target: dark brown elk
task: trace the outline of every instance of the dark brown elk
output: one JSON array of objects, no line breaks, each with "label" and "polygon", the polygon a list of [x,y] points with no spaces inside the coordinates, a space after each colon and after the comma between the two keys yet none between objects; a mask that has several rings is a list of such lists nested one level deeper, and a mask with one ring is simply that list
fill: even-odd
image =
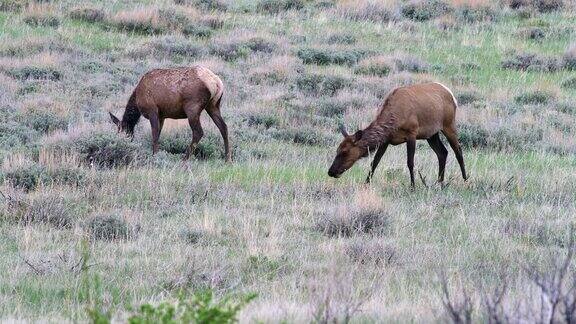
[{"label": "dark brown elk", "polygon": [[192,130],[192,140],[184,155],[184,160],[188,159],[203,136],[203,131],[200,119],[201,112],[205,110],[216,125],[223,137],[226,161],[231,161],[227,126],[221,115],[220,108],[223,91],[223,84],[219,77],[207,68],[197,65],[198,66],[168,69],[155,69],[145,74],[141,79],[130,97],[121,121],[110,112],[111,120],[118,126],[118,130],[126,132],[129,136],[133,136],[134,129],[141,115],[150,120],[152,135],[152,150],[154,155],[158,150],[158,141],[165,119],[187,119]]},{"label": "dark brown elk", "polygon": [[457,102],[451,91],[445,86],[439,83],[427,83],[396,88],[388,95],[380,109],[375,120],[366,128],[358,131],[353,135],[349,135],[342,126],[341,131],[345,138],[338,147],[336,156],[328,172],[329,176],[338,178],[358,160],[375,152],[369,173],[366,182],[370,182],[375,170],[388,146],[406,143],[407,147],[407,162],[412,188],[415,184],[413,171],[416,140],[426,139],[437,156],[439,163],[439,170],[438,181],[442,182],[444,178],[444,173],[448,152],[442,143],[439,133],[443,133],[455,153],[463,178],[467,179],[462,152],[458,139],[455,123]]}]

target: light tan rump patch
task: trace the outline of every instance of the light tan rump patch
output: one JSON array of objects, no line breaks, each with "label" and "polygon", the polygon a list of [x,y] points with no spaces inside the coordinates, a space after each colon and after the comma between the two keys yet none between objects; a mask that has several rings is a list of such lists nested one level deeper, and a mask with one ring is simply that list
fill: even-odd
[{"label": "light tan rump patch", "polygon": [[458,105],[457,101],[453,93],[448,87],[443,84],[438,82],[433,82],[441,86],[448,91],[451,95],[455,105],[456,105],[457,108]]},{"label": "light tan rump patch", "polygon": [[211,94],[211,100],[215,100],[219,99],[222,94],[223,90],[223,84],[219,77],[207,68],[198,65],[196,68],[198,78],[206,85]]}]

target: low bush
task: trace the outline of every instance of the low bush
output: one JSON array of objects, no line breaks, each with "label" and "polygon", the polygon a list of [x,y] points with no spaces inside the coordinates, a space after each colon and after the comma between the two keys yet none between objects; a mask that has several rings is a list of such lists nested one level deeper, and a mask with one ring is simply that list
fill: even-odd
[{"label": "low bush", "polygon": [[343,17],[357,21],[368,21],[376,23],[384,23],[396,19],[398,15],[397,12],[396,4],[390,2],[369,0],[367,1],[358,1],[338,3],[336,10]]},{"label": "low bush", "polygon": [[543,13],[548,12],[556,11],[562,9],[564,6],[564,0],[509,0],[509,6],[513,9],[517,10],[528,9],[533,9]]},{"label": "low bush", "polygon": [[409,19],[417,21],[424,21],[441,16],[451,11],[452,7],[447,3],[441,0],[413,0],[401,6],[401,12],[403,16]]},{"label": "low bush", "polygon": [[457,101],[459,105],[465,105],[473,103],[482,99],[481,95],[478,92],[474,91],[461,91],[463,92],[459,92],[456,96]]},{"label": "low bush", "polygon": [[18,11],[25,7],[25,6],[29,4],[29,0],[3,0],[1,1],[0,2],[0,11],[9,11],[7,12],[14,11]]},{"label": "low bush", "polygon": [[23,21],[27,24],[33,27],[50,27],[55,28],[60,25],[60,18],[52,14],[48,13],[44,13],[40,14],[38,13],[35,13],[24,16]]},{"label": "low bush", "polygon": [[112,26],[121,31],[149,35],[160,34],[166,31],[166,26],[162,22],[159,16],[158,10],[151,8],[141,8],[130,11],[123,11],[119,12],[110,19],[109,22]]},{"label": "low bush", "polygon": [[97,215],[89,219],[86,226],[86,230],[92,239],[109,241],[118,240],[127,240],[130,236],[130,230],[128,224],[124,220],[117,216],[113,215]]},{"label": "low bush", "polygon": [[[190,145],[192,140],[192,134],[190,130],[182,130],[184,129],[169,133],[159,142],[160,149],[172,154],[184,154]],[[221,139],[216,134],[206,133],[198,144],[194,153],[195,157],[203,160],[220,158],[222,148]]]},{"label": "low bush", "polygon": [[260,126],[260,125],[266,128],[266,129],[279,126],[280,125],[280,121],[278,117],[278,116],[270,114],[252,114],[247,117],[246,120],[249,126]]},{"label": "low bush", "polygon": [[227,11],[228,7],[227,3],[221,0],[175,0],[175,4],[186,5],[191,5],[197,8],[207,11]]},{"label": "low bush", "polygon": [[363,233],[370,234],[385,234],[389,229],[390,224],[389,217],[386,212],[378,209],[366,209],[368,210],[348,211],[342,215],[326,216],[319,222],[317,226],[320,231],[326,235],[332,237],[349,237],[354,235]]},{"label": "low bush", "polygon": [[384,77],[388,75],[395,67],[395,62],[391,61],[388,57],[378,56],[361,60],[355,70],[356,75],[357,74]]},{"label": "low bush", "polygon": [[395,65],[398,71],[404,71],[416,73],[421,73],[429,71],[430,67],[428,63],[419,58],[415,56],[404,54],[397,54],[394,58]]},{"label": "low bush", "polygon": [[227,61],[233,61],[238,59],[247,57],[250,54],[254,52],[269,53],[273,52],[276,47],[276,44],[260,37],[254,37],[246,40],[226,42],[215,42],[210,45],[210,49],[211,53],[218,56]]},{"label": "low bush", "polygon": [[333,141],[332,138],[317,130],[313,128],[308,127],[304,127],[284,129],[277,129],[272,132],[272,137],[276,139],[297,144],[307,145],[314,146],[320,146],[332,144]]},{"label": "low bush", "polygon": [[80,212],[76,204],[58,195],[52,194],[43,194],[45,195],[35,196],[26,200],[21,206],[22,207],[18,216],[18,221],[26,225],[39,223],[52,225],[57,228],[72,228]]},{"label": "low bush", "polygon": [[[182,37],[172,36],[168,36],[160,38],[154,40],[148,44],[149,49],[151,49],[154,56],[173,57],[177,56],[181,56],[187,58],[194,58],[199,57],[204,54],[204,47],[194,42],[188,40]],[[136,52],[135,54],[144,54],[144,52],[140,53]]]},{"label": "low bush", "polygon": [[563,62],[564,68],[565,68],[569,70],[576,71],[576,44],[572,44],[566,51],[564,54],[563,58],[564,64]]},{"label": "low bush", "polygon": [[462,124],[458,126],[458,131],[459,141],[462,147],[467,149],[472,148],[484,148],[488,146],[489,140],[489,135],[488,131],[479,125],[473,124]]},{"label": "low bush", "polygon": [[328,37],[327,42],[327,43],[332,45],[335,44],[342,44],[351,45],[356,43],[357,41],[356,37],[352,34],[343,33],[341,34],[333,34]]},{"label": "low bush", "polygon": [[68,16],[72,19],[86,22],[91,23],[103,22],[106,17],[105,12],[99,9],[92,7],[76,7],[71,9]]},{"label": "low bush", "polygon": [[259,12],[270,14],[277,14],[285,11],[294,10],[299,10],[304,8],[304,0],[260,0],[255,8]]},{"label": "low bush", "polygon": [[39,184],[49,185],[53,184],[79,186],[85,183],[86,175],[84,171],[80,168],[63,165],[48,168],[44,166],[36,164],[26,164],[4,172],[4,179],[9,182],[12,186],[27,191],[35,190]]},{"label": "low bush", "polygon": [[342,65],[346,65],[350,66],[355,64],[362,58],[366,55],[366,51],[354,50],[336,50],[322,49],[306,48],[298,49],[297,56],[306,64],[327,65],[331,64]]},{"label": "low bush", "polygon": [[209,38],[213,33],[213,29],[207,26],[197,24],[193,24],[191,23],[183,27],[182,32],[183,34],[187,36],[191,36],[201,38]]},{"label": "low bush", "polygon": [[382,244],[382,243],[370,241],[358,241],[358,240],[350,243],[345,246],[345,254],[354,262],[362,264],[369,264],[379,266],[389,266],[395,264],[397,257],[397,250],[391,246]]},{"label": "low bush", "polygon": [[541,40],[545,38],[546,37],[546,33],[544,29],[539,27],[531,27],[522,29],[518,32],[518,36],[519,36],[523,38],[534,40]]},{"label": "low bush", "polygon": [[488,4],[484,5],[472,5],[466,4],[457,7],[455,11],[455,16],[460,20],[469,23],[473,23],[485,21],[492,21],[496,20],[500,16],[497,10],[492,6]]},{"label": "low bush", "polygon": [[552,72],[557,71],[561,66],[560,62],[556,58],[550,57],[542,57],[535,54],[525,53],[520,53],[512,56],[502,61],[501,66],[505,69],[510,69],[524,71]]},{"label": "low bush", "polygon": [[335,94],[340,90],[351,85],[352,83],[350,79],[341,76],[320,74],[303,74],[295,79],[295,87],[304,94],[317,96],[326,95],[331,96]]},{"label": "low bush", "polygon": [[37,109],[29,109],[21,113],[17,117],[18,121],[22,124],[35,130],[41,133],[46,133],[51,132],[57,130],[65,130],[68,126],[68,122],[67,118],[47,109],[35,108]]},{"label": "low bush", "polygon": [[134,162],[138,156],[138,153],[141,149],[138,144],[133,142],[128,138],[122,134],[117,134],[111,130],[105,131],[94,130],[90,132],[80,132],[58,137],[45,143],[45,147],[50,150],[57,152],[69,152],[77,154],[83,160],[87,163],[99,167],[113,167],[129,165]]},{"label": "low bush", "polygon": [[33,141],[39,136],[38,132],[32,129],[14,121],[8,121],[4,122],[0,122],[0,148],[6,149],[10,148],[14,148],[23,145],[28,145],[33,144]]},{"label": "low bush", "polygon": [[545,91],[535,90],[537,91],[526,92],[516,96],[513,100],[518,104],[526,105],[530,104],[539,105],[543,105],[547,104],[552,101],[556,97],[552,93]]},{"label": "low bush", "polygon": [[136,313],[128,319],[128,323],[133,324],[162,323],[237,323],[237,314],[251,301],[256,298],[256,294],[249,294],[242,297],[236,302],[232,301],[232,297],[225,297],[218,302],[214,301],[212,290],[206,290],[194,294],[191,298],[187,299],[181,294],[177,303],[163,302],[156,306],[148,304],[141,305]]},{"label": "low bush", "polygon": [[572,77],[565,80],[561,83],[561,86],[566,89],[576,90],[576,77]]},{"label": "low bush", "polygon": [[30,66],[25,66],[21,67],[13,68],[8,70],[8,74],[12,77],[21,80],[27,80],[32,79],[57,81],[61,79],[62,75],[59,71],[52,67]]}]

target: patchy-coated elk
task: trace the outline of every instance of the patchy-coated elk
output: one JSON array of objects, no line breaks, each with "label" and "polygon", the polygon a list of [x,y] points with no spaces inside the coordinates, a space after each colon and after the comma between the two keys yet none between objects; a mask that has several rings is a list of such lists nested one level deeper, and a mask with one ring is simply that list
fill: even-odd
[{"label": "patchy-coated elk", "polygon": [[370,182],[376,168],[389,144],[394,145],[407,143],[407,163],[410,174],[412,188],[414,184],[414,159],[416,140],[421,139],[426,139],[438,157],[439,165],[438,181],[442,182],[444,178],[444,172],[448,152],[442,143],[438,133],[443,133],[454,151],[464,179],[467,179],[462,152],[458,139],[455,123],[455,118],[457,102],[451,91],[441,83],[427,83],[396,88],[388,95],[379,111],[375,120],[366,128],[358,131],[353,135],[349,135],[342,126],[341,131],[345,138],[338,147],[337,154],[328,172],[329,176],[337,178],[354,164],[359,159],[367,156],[371,152],[376,152],[366,182]]},{"label": "patchy-coated elk", "polygon": [[134,129],[141,115],[150,121],[152,133],[152,150],[154,155],[158,150],[158,141],[165,119],[188,119],[193,134],[191,143],[185,153],[184,160],[188,159],[203,136],[203,131],[200,120],[201,111],[205,110],[214,122],[222,135],[224,143],[226,161],[231,161],[231,154],[229,146],[227,126],[220,113],[220,106],[223,93],[223,84],[219,77],[207,68],[197,65],[198,66],[169,69],[155,69],[145,74],[141,79],[132,94],[126,107],[121,121],[110,112],[111,120],[118,126],[118,130],[133,136]]}]

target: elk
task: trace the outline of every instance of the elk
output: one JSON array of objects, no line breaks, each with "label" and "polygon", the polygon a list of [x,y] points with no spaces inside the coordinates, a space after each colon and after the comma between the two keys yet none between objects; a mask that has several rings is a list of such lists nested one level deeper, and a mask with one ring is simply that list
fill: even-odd
[{"label": "elk", "polygon": [[223,92],[223,84],[219,77],[207,68],[199,65],[194,66],[168,69],[155,69],[146,73],[140,80],[128,101],[121,121],[110,112],[111,121],[118,126],[118,132],[124,132],[133,138],[134,128],[142,115],[150,121],[152,136],[152,150],[153,154],[157,153],[159,136],[162,130],[165,119],[187,119],[192,130],[192,140],[184,155],[184,160],[188,159],[195,150],[197,145],[203,136],[203,131],[200,119],[201,112],[205,110],[211,118],[221,133],[224,143],[226,161],[231,161],[231,154],[229,146],[227,126],[221,115],[220,108]]},{"label": "elk", "polygon": [[337,154],[328,172],[329,176],[338,178],[356,162],[370,153],[375,152],[366,183],[370,182],[379,163],[388,146],[406,143],[407,149],[407,165],[409,170],[412,189],[415,185],[413,170],[416,140],[426,139],[428,143],[437,156],[439,164],[438,182],[442,183],[444,179],[444,173],[448,152],[442,143],[438,133],[442,132],[448,141],[455,154],[460,167],[463,179],[467,179],[462,152],[458,139],[455,123],[457,101],[452,92],[445,86],[439,83],[426,83],[396,88],[389,93],[378,112],[375,120],[366,128],[350,135],[346,131],[342,125],[341,131],[344,138],[337,150]]}]

